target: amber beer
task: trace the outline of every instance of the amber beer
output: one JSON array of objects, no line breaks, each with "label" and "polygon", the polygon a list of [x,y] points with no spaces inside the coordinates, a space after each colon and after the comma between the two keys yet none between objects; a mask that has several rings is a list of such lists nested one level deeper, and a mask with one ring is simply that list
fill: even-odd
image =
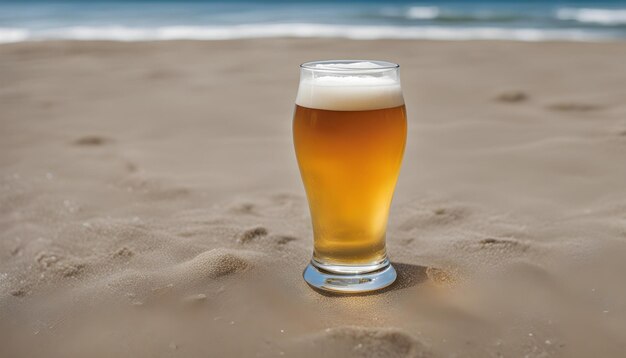
[{"label": "amber beer", "polygon": [[[293,121],[293,132],[296,154],[310,209],[314,238],[313,267],[322,274],[338,275],[339,279],[384,269],[393,270],[386,257],[385,240],[389,210],[405,147],[407,129],[406,112],[399,82],[397,65],[378,61],[331,61],[304,65]],[[341,287],[319,287],[338,291],[345,290]],[[367,287],[356,287],[353,292],[367,291]]]},{"label": "amber beer", "polygon": [[406,118],[404,105],[388,108],[360,111],[336,111],[308,108],[297,105],[293,122],[294,139],[299,166],[309,202],[314,232],[314,259],[322,263],[342,265],[377,263],[385,259],[385,234],[390,204],[399,172],[405,145],[406,131]]}]

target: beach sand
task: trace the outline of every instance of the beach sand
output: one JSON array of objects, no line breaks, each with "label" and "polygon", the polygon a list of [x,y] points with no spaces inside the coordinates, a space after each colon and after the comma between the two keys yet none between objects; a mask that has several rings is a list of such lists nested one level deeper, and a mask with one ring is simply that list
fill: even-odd
[{"label": "beach sand", "polygon": [[[0,45],[0,356],[5,357],[525,357],[621,357],[626,351],[626,49],[625,43],[372,41],[270,39],[202,42],[35,42]],[[397,283],[380,293],[356,296],[327,295],[311,290],[300,277],[313,249],[308,209],[292,146],[291,121],[301,61],[332,58],[371,58],[400,62],[409,120],[408,143],[388,226],[388,252],[399,273]]]}]

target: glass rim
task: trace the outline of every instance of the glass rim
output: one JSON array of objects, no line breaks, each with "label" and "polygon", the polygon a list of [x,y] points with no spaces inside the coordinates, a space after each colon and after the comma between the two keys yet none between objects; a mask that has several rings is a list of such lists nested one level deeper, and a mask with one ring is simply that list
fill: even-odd
[{"label": "glass rim", "polygon": [[[396,63],[387,61],[377,60],[355,59],[343,59],[341,60],[322,60],[305,62],[300,65],[300,68],[312,71],[338,73],[363,72],[375,72],[399,69],[400,65]],[[345,64],[358,63],[361,62],[368,62],[378,65],[375,67],[358,67],[360,68],[349,67],[341,68],[340,66],[335,68],[320,68],[315,66],[319,65],[330,64],[338,65]]]}]

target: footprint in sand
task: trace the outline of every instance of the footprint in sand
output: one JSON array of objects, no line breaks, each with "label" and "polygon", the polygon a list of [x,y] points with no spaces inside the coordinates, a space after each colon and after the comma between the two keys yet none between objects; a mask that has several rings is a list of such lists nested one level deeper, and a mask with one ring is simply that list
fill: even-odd
[{"label": "footprint in sand", "polygon": [[292,236],[286,235],[270,235],[267,229],[263,227],[259,226],[243,231],[236,235],[236,241],[240,244],[250,244],[262,240],[263,243],[268,244],[268,243],[276,247],[281,248],[286,245],[293,241],[297,241],[297,238]]},{"label": "footprint in sand", "polygon": [[66,278],[71,278],[79,276],[86,268],[86,264],[77,260],[63,257],[62,255],[46,252],[40,252],[35,259],[41,270]]},{"label": "footprint in sand", "polygon": [[280,246],[288,244],[290,242],[295,241],[298,239],[296,237],[285,235],[273,235],[269,237],[271,241]]},{"label": "footprint in sand", "polygon": [[525,243],[513,238],[505,238],[487,237],[477,241],[471,240],[465,240],[456,243],[456,247],[466,252],[483,252],[501,256],[505,254],[515,255],[519,255],[525,252],[530,248],[529,244]]},{"label": "footprint in sand", "polygon": [[86,268],[86,264],[78,262],[66,262],[61,265],[61,269],[60,271],[63,277],[69,278],[72,277],[76,277],[80,275],[85,269]]},{"label": "footprint in sand", "polygon": [[434,357],[422,343],[403,331],[398,329],[388,328],[371,328],[349,326],[345,327],[330,328],[318,334],[302,339],[298,348],[307,349],[307,352],[315,351],[315,353],[321,356],[325,356],[329,355],[341,357],[385,357],[389,358],[402,357]]},{"label": "footprint in sand", "polygon": [[17,288],[19,289],[11,290],[10,293],[12,296],[21,298],[26,296],[28,292],[25,288]]},{"label": "footprint in sand", "polygon": [[90,136],[86,136],[76,139],[73,143],[74,145],[81,146],[100,146],[108,143],[112,141],[111,140],[107,138],[101,136],[93,135],[88,135]]},{"label": "footprint in sand", "polygon": [[133,256],[134,254],[134,252],[130,249],[126,247],[122,247],[115,252],[111,255],[115,258],[129,258]]},{"label": "footprint in sand", "polygon": [[266,228],[262,227],[258,226],[260,227],[255,227],[244,231],[241,233],[237,235],[237,242],[241,244],[245,244],[251,242],[260,238],[268,235],[268,231]]},{"label": "footprint in sand", "polygon": [[484,248],[517,248],[525,250],[528,248],[528,245],[522,243],[515,239],[507,238],[497,238],[489,237],[479,241],[480,245]]},{"label": "footprint in sand", "polygon": [[457,222],[461,222],[469,216],[472,215],[470,209],[462,206],[448,206],[444,207],[438,207],[433,209],[426,207],[418,207],[411,217],[403,222],[399,227],[403,230],[409,231],[415,229],[422,229],[430,227],[444,227]]},{"label": "footprint in sand", "polygon": [[598,110],[603,109],[603,106],[595,104],[586,103],[568,102],[563,103],[557,103],[546,106],[549,110],[565,112],[585,112],[594,111]]},{"label": "footprint in sand", "polygon": [[507,103],[519,103],[527,100],[528,99],[528,95],[524,92],[517,90],[513,90],[515,91],[508,91],[500,93],[499,95],[495,97],[496,101]]}]

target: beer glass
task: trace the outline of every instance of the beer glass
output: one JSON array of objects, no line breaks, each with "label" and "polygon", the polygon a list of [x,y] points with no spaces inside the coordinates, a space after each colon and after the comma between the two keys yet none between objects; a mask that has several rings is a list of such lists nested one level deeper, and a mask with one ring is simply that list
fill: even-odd
[{"label": "beer glass", "polygon": [[302,63],[293,124],[294,146],[309,205],[314,237],[313,257],[303,274],[305,281],[313,287],[323,290],[342,292],[364,292],[384,288],[394,282],[397,274],[387,258],[385,244],[389,209],[400,168],[406,141],[407,121],[397,64],[381,61],[334,60]]}]

